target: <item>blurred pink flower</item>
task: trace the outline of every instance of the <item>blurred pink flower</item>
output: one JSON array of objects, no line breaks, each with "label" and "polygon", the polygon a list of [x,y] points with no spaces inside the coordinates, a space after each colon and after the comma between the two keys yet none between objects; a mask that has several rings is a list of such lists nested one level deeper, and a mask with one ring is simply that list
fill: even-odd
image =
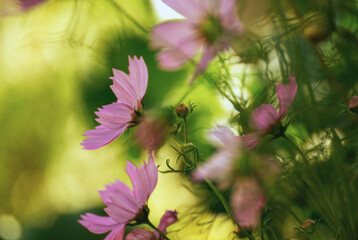
[{"label": "blurred pink flower", "polygon": [[[164,239],[155,229],[154,232],[144,229],[135,229],[130,233],[126,236],[126,240],[162,240]],[[178,221],[177,214],[177,212],[175,211],[168,210],[162,217],[158,226],[158,228],[162,233],[167,234],[167,227]]]},{"label": "blurred pink flower", "polygon": [[358,96],[353,96],[355,97],[352,97],[349,103],[349,108],[353,109],[358,108]]},{"label": "blurred pink flower", "polygon": [[218,127],[218,130],[211,131],[209,137],[218,148],[218,151],[212,156],[204,163],[197,167],[195,171],[192,176],[192,181],[202,181],[207,178],[216,182],[219,188],[223,189],[228,187],[232,176],[232,172],[234,160],[239,157],[242,141],[240,136],[235,136],[229,128],[225,127]]},{"label": "blurred pink flower", "polygon": [[44,0],[20,0],[20,4],[23,10],[24,9],[26,10],[31,8],[40,3],[46,1]]},{"label": "blurred pink flower", "polygon": [[286,114],[295,97],[297,90],[297,84],[294,76],[289,76],[290,82],[288,85],[280,84],[276,84],[276,89],[279,102],[279,113],[271,104],[263,104],[254,110],[250,118],[250,125],[255,129],[259,131],[252,133],[243,136],[244,143],[251,148],[255,147],[263,136],[269,133],[276,127],[281,123],[281,121]]},{"label": "blurred pink flower", "polygon": [[146,92],[148,80],[148,72],[147,67],[142,57],[139,59],[135,56],[132,60],[129,56],[129,76],[122,71],[114,69],[113,70],[114,77],[110,77],[113,81],[111,88],[117,98],[117,101],[109,105],[105,105],[101,108],[98,108],[98,112],[94,113],[99,117],[95,120],[101,124],[94,129],[85,132],[84,136],[89,137],[80,144],[86,149],[91,150],[99,148],[111,142],[125,131],[130,125],[136,116],[136,112],[140,110],[141,106],[141,102]]},{"label": "blurred pink flower", "polygon": [[144,166],[140,165],[139,169],[129,161],[127,162],[126,171],[132,183],[133,191],[126,185],[118,180],[114,183],[107,185],[105,190],[98,191],[102,200],[108,207],[104,209],[108,216],[108,217],[99,216],[89,213],[80,216],[83,218],[78,222],[81,224],[94,234],[101,234],[110,231],[105,240],[123,239],[125,225],[130,222],[133,221],[143,222],[148,216],[149,211],[146,205],[148,199],[157,184],[158,174],[157,168],[152,157],[150,157],[148,163],[144,162]]},{"label": "blurred pink flower", "polygon": [[164,69],[172,70],[177,69],[194,57],[195,53],[203,46],[203,54],[195,73],[195,77],[206,69],[211,59],[215,57],[219,52],[229,48],[231,40],[244,31],[244,27],[236,15],[236,0],[203,0],[199,1],[193,0],[163,0],[163,2],[173,9],[188,19],[171,21],[160,24],[154,27],[151,37],[151,46],[156,49],[164,48],[158,55],[159,64]]},{"label": "blurred pink flower", "polygon": [[264,192],[261,186],[257,182],[254,178],[247,178],[245,179],[239,178],[234,185],[230,199],[230,203],[236,220],[243,228],[248,229],[252,229],[260,222],[261,214],[262,210],[266,203],[266,200]]},{"label": "blurred pink flower", "polygon": [[43,2],[45,2],[45,0],[1,0],[0,3],[0,16],[8,16],[18,14],[28,10],[37,5]]}]

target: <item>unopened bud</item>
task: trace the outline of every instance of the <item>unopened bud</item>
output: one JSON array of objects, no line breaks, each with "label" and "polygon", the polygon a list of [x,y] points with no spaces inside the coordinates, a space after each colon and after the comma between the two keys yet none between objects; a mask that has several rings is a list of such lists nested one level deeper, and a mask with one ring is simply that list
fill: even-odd
[{"label": "unopened bud", "polygon": [[358,114],[358,96],[353,96],[355,97],[352,97],[350,101],[349,106],[348,106],[351,111]]},{"label": "unopened bud", "polygon": [[305,23],[303,29],[303,33],[306,38],[307,39],[311,42],[313,43],[317,43],[324,40],[328,38],[331,33],[332,29],[332,25],[329,20],[327,16],[323,14],[315,12],[310,14],[305,17]]},{"label": "unopened bud", "polygon": [[182,104],[179,104],[177,108],[176,107],[175,111],[178,117],[184,118],[188,115],[189,111],[189,109],[186,105]]}]

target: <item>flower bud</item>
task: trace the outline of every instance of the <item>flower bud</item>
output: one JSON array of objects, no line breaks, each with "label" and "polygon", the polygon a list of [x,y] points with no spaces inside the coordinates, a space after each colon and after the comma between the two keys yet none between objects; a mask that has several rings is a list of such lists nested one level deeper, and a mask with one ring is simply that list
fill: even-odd
[{"label": "flower bud", "polygon": [[332,25],[326,15],[316,12],[309,14],[305,17],[305,21],[303,29],[303,33],[306,39],[313,43],[317,43],[321,41],[323,41],[328,38],[332,31]]},{"label": "flower bud", "polygon": [[354,112],[354,113],[358,114],[358,96],[355,96],[351,98],[350,102],[348,108],[349,106],[350,111]]},{"label": "flower bud", "polygon": [[184,118],[188,115],[189,111],[189,108],[185,105],[182,103],[183,104],[179,104],[177,108],[175,109],[175,113],[176,113],[178,117]]}]

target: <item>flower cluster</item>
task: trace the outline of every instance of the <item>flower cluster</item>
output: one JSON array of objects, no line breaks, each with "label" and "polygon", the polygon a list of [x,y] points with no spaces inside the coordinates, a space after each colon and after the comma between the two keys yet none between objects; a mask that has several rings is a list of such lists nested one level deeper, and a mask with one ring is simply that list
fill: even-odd
[{"label": "flower cluster", "polygon": [[[297,189],[304,189],[314,199],[318,197],[308,188],[319,178],[312,173],[311,164],[318,159],[308,157],[308,153],[318,149],[310,149],[306,151],[292,139],[297,137],[290,127],[300,116],[307,117],[299,113],[313,109],[319,111],[317,96],[309,80],[303,81],[301,75],[293,76],[289,72],[296,72],[294,67],[290,67],[294,61],[285,59],[286,55],[276,42],[279,37],[263,39],[272,42],[272,48],[277,52],[280,63],[280,69],[274,69],[269,58],[265,58],[266,73],[261,75],[261,65],[254,75],[258,84],[262,77],[271,87],[263,90],[252,86],[251,92],[267,91],[261,99],[245,99],[243,91],[239,94],[235,91],[237,76],[231,73],[231,64],[248,63],[236,59],[241,57],[237,54],[238,40],[248,29],[244,27],[238,15],[239,0],[163,0],[164,3],[185,17],[185,19],[163,22],[153,27],[150,34],[150,47],[159,50],[157,57],[160,67],[166,70],[172,70],[180,68],[190,61],[194,63],[198,52],[201,52],[201,58],[196,65],[192,80],[205,72],[210,63],[219,55],[216,72],[211,75],[211,68],[204,77],[224,97],[231,103],[236,112],[228,121],[228,126],[219,126],[209,132],[209,139],[216,150],[213,154],[202,154],[199,143],[191,140],[190,122],[195,106],[190,101],[188,106],[180,102],[174,106],[166,106],[159,109],[145,109],[142,102],[148,86],[148,70],[143,58],[129,57],[129,74],[114,69],[111,88],[117,99],[116,102],[98,108],[96,121],[101,124],[94,129],[85,132],[86,139],[82,142],[84,149],[98,149],[108,144],[133,127],[135,143],[150,155],[149,161],[138,167],[127,161],[126,171],[132,183],[132,189],[118,180],[99,192],[108,216],[104,217],[86,213],[79,222],[90,231],[97,234],[109,232],[105,240],[132,239],[169,239],[167,228],[178,221],[177,212],[169,210],[163,215],[157,227],[149,221],[149,207],[147,202],[157,183],[158,177],[158,170],[153,157],[161,147],[172,149],[176,157],[176,167],[171,166],[171,159],[167,159],[166,164],[167,169],[159,172],[181,174],[191,182],[190,190],[199,187],[211,194],[197,194],[198,199],[205,198],[202,202],[206,210],[216,214],[225,214],[237,228],[236,236],[254,240],[258,234],[264,239],[277,239],[270,224],[276,224],[271,217],[283,202],[296,198]],[[343,149],[347,138],[341,138],[338,124],[331,122],[330,141],[335,142],[337,149]],[[358,113],[358,97],[344,92],[344,100],[351,98],[348,106],[345,105],[345,113]],[[294,194],[282,193],[291,178],[298,176],[304,178],[303,172],[309,172],[306,181],[291,181],[289,189]],[[311,105],[297,108],[306,92],[310,93]],[[300,225],[299,229],[303,231],[319,221],[311,220]],[[304,142],[309,138],[307,132],[315,132],[307,127],[300,135],[306,135],[296,142]],[[251,47],[259,46],[263,49],[270,48],[255,40]],[[306,36],[307,40],[314,44],[324,41],[327,37],[314,41]],[[289,208],[288,212],[301,223],[294,211]],[[333,76],[330,85],[340,85]],[[270,88],[276,90],[277,98],[271,94]],[[241,82],[244,88],[246,71]],[[317,121],[316,117],[305,121],[312,122]],[[325,199],[330,201],[324,188]],[[307,28],[300,34],[307,35]],[[135,228],[128,233],[128,226]],[[276,191],[281,195],[275,198]],[[347,126],[354,125],[353,120]],[[332,158],[339,156],[332,153]],[[223,208],[218,208],[217,201]],[[349,153],[356,151],[350,148]],[[235,51],[231,49],[235,45]]]}]

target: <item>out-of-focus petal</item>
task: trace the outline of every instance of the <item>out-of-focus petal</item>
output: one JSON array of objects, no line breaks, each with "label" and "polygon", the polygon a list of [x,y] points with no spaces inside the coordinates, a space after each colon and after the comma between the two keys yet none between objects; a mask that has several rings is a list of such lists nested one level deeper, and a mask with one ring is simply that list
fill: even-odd
[{"label": "out-of-focus petal", "polygon": [[95,128],[95,129],[84,132],[86,133],[83,136],[89,137],[80,144],[85,147],[82,149],[93,150],[102,147],[111,142],[123,133],[126,129],[128,125],[127,123],[120,128],[116,129],[110,129],[100,125]]},{"label": "out-of-focus petal", "polygon": [[180,21],[172,21],[163,23],[158,25],[153,28],[151,36],[151,47],[156,48],[164,48],[158,55],[159,64],[162,68],[170,70],[175,69],[180,67],[186,62],[193,57],[203,43],[203,41],[198,35],[193,25],[189,22],[185,20]]},{"label": "out-of-focus petal", "polygon": [[[162,233],[167,234],[167,228],[171,225],[178,221],[177,212],[178,211],[175,211],[167,210],[163,216],[162,217],[158,226],[158,228]],[[154,230],[154,233],[156,237],[156,239],[163,239],[158,232]]]},{"label": "out-of-focus petal", "polygon": [[224,26],[226,30],[227,31],[232,35],[236,35],[244,32],[244,27],[240,20],[238,19],[236,1],[234,0],[220,0],[219,13],[222,26]]},{"label": "out-of-focus petal", "polygon": [[[218,128],[209,132],[209,140],[211,140],[212,144],[216,146],[222,148],[227,149],[235,155],[235,154],[239,148],[240,144],[241,144],[241,140],[239,136],[235,136],[232,131],[228,128],[223,126],[219,126]],[[215,141],[218,140],[220,141]]]},{"label": "out-of-focus petal", "polygon": [[199,6],[201,5],[199,1],[191,0],[179,0],[181,1],[175,0],[163,0],[164,3],[180,14],[194,21],[197,21],[203,14],[204,13],[200,10],[203,9]]},{"label": "out-of-focus petal", "polygon": [[93,233],[97,234],[101,234],[112,230],[121,226],[121,225],[109,217],[104,217],[89,213],[84,214],[86,215],[81,215],[82,220],[78,220],[79,223],[85,227],[90,231]]},{"label": "out-of-focus petal", "polygon": [[349,103],[349,108],[354,109],[358,107],[358,96],[353,96],[355,97],[352,97]]},{"label": "out-of-focus petal", "polygon": [[250,133],[243,136],[241,136],[243,143],[248,150],[250,150],[254,148],[258,144],[262,137],[262,134],[259,132],[252,132],[254,133]]},{"label": "out-of-focus petal", "polygon": [[26,10],[31,8],[45,1],[46,0],[20,0],[20,4],[23,10],[24,9]]},{"label": "out-of-focus petal", "polygon": [[260,131],[268,132],[272,126],[276,124],[279,120],[278,121],[277,111],[272,105],[266,104],[262,104],[262,105],[254,110],[250,117],[250,125],[254,128]]},{"label": "out-of-focus petal", "polygon": [[198,75],[205,71],[208,66],[210,61],[215,57],[218,52],[218,51],[211,47],[207,46],[208,47],[205,47],[202,57],[196,69],[194,76],[191,81],[191,83],[193,82]]},{"label": "out-of-focus petal", "polygon": [[145,229],[138,228],[136,229],[135,229],[126,236],[125,240],[155,240],[157,239],[154,234],[154,233]]},{"label": "out-of-focus petal", "polygon": [[289,76],[290,82],[288,85],[278,84],[276,84],[276,89],[279,101],[279,113],[278,118],[281,119],[284,117],[287,112],[288,109],[292,103],[292,102],[295,97],[297,90],[297,85],[296,80],[294,76]]},{"label": "out-of-focus petal", "polygon": [[232,194],[230,198],[230,204],[233,210],[234,216],[238,222],[243,228],[248,229],[252,229],[260,222],[261,214],[263,208],[266,202],[265,195],[263,190],[256,180],[252,178],[245,179],[238,179],[233,188]]},{"label": "out-of-focus petal", "polygon": [[226,188],[230,183],[231,173],[232,171],[234,158],[229,152],[225,151],[220,151],[216,153],[204,163],[198,166],[192,175],[192,181],[202,181],[207,178],[213,181],[217,182],[221,189]]}]

